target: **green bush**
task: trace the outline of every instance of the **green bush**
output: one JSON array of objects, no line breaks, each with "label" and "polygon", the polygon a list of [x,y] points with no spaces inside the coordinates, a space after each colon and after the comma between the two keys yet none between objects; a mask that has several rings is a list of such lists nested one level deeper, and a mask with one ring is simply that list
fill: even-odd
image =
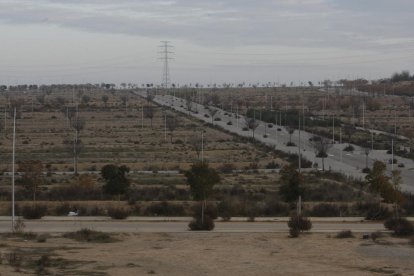
[{"label": "green bush", "polygon": [[288,222],[288,227],[291,229],[295,229],[291,231],[300,231],[298,232],[308,231],[312,228],[312,224],[310,220],[308,218],[301,215],[300,215],[295,214],[291,216]]},{"label": "green bush", "polygon": [[220,202],[217,207],[218,215],[219,216],[224,220],[222,221],[230,221],[235,212],[235,209],[231,201],[232,200],[226,199]]},{"label": "green bush", "polygon": [[214,221],[211,217],[207,216],[204,216],[204,219],[202,223],[201,217],[194,218],[189,224],[188,227],[189,225],[190,230],[195,231],[209,231],[213,230],[215,226]]},{"label": "green bush", "polygon": [[144,215],[149,216],[181,216],[186,215],[185,211],[183,206],[179,204],[175,204],[164,201],[162,202],[155,202],[153,203],[144,210]]},{"label": "green bush", "polygon": [[342,231],[338,233],[337,232],[336,238],[354,238],[354,236],[351,230],[344,230]]},{"label": "green bush", "polygon": [[30,206],[27,205],[22,208],[21,213],[22,211],[22,216],[26,219],[39,219],[46,215],[47,211],[47,206],[45,205],[41,205],[38,204]]},{"label": "green bush", "polygon": [[389,218],[384,222],[384,226],[389,230],[393,231],[395,236],[409,236],[414,234],[414,225],[405,218]]},{"label": "green bush", "polygon": [[84,228],[80,230],[79,231],[66,233],[63,236],[63,237],[72,239],[83,242],[105,243],[116,241],[110,235],[102,232],[96,231],[91,230],[87,228]]},{"label": "green bush", "polygon": [[126,219],[130,214],[130,210],[125,208],[119,207],[112,207],[108,209],[108,216],[109,216],[113,219]]},{"label": "green bush", "polygon": [[385,206],[383,206],[377,203],[375,204],[370,203],[367,203],[363,204],[359,204],[357,207],[361,213],[365,215],[365,219],[368,220],[383,220],[388,219],[392,215],[390,210]]},{"label": "green bush", "polygon": [[195,205],[192,211],[193,211],[193,219],[188,225],[191,231],[208,231],[213,230],[215,226],[214,221],[217,217],[217,209],[215,205],[211,204],[207,204],[204,209],[204,215],[202,220],[202,213],[201,215],[202,207],[202,203]]}]

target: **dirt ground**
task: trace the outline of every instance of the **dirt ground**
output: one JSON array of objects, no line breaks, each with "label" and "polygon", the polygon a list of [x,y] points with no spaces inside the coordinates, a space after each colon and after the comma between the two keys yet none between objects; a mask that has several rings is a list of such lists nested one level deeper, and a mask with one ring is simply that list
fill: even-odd
[{"label": "dirt ground", "polygon": [[[383,237],[375,241],[362,239],[360,234],[348,239],[338,239],[325,234],[306,234],[296,239],[288,238],[286,233],[189,233],[159,234],[119,234],[114,237],[120,241],[109,243],[92,243],[78,242],[58,236],[47,238],[47,242],[27,241],[2,237],[0,247],[1,256],[0,275],[30,275],[35,273],[39,258],[44,255],[50,256],[44,271],[36,271],[40,274],[46,271],[52,275],[146,275],[150,274],[163,275],[334,275],[414,275],[414,246],[409,244],[408,239],[397,239],[390,237]],[[32,258],[32,265],[26,266],[22,265],[18,270],[7,263],[12,251],[26,254],[24,258]]]}]

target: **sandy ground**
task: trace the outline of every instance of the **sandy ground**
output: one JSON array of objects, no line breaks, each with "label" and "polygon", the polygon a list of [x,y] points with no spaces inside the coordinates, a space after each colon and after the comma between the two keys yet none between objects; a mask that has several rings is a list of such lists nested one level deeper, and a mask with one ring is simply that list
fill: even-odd
[{"label": "sandy ground", "polygon": [[34,274],[35,268],[23,265],[19,273],[7,263],[7,253],[17,249],[21,252],[31,252],[35,261],[43,255],[48,254],[53,264],[45,268],[53,275],[145,275],[149,274],[166,275],[334,275],[414,275],[414,246],[409,244],[407,239],[399,239],[388,237],[381,238],[375,242],[368,240],[362,240],[359,234],[350,239],[338,239],[325,234],[306,234],[296,239],[288,238],[286,234],[219,233],[190,233],[164,234],[121,234],[114,236],[121,241],[111,243],[97,244],[79,242],[59,237],[49,237],[45,243],[2,238],[0,248],[2,263],[0,267],[0,275],[11,275]]}]

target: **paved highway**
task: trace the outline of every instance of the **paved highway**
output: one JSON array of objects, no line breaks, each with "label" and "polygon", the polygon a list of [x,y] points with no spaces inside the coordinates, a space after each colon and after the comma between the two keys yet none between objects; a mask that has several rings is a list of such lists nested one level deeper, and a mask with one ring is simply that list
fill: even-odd
[{"label": "paved highway", "polygon": [[[343,148],[348,144],[343,144],[335,143],[328,153],[328,158],[325,158],[325,169],[331,169],[356,178],[363,178],[366,176],[360,171],[365,167],[366,157],[362,148],[354,144],[355,151],[352,153],[343,152]],[[266,122],[258,121],[260,123],[255,132],[255,139],[272,146],[279,150],[290,153],[298,154],[298,147],[287,147],[286,144],[289,140],[289,135],[283,126],[277,125],[271,128],[266,128]],[[214,121],[213,124],[221,127],[226,130],[239,135],[247,137],[252,137],[252,131],[243,131],[242,129],[245,125],[244,117],[240,115],[238,120],[234,114],[229,113],[225,116],[225,111],[219,109],[218,113],[214,116],[221,118],[221,121]],[[414,192],[414,161],[406,158],[398,157],[398,163],[404,163],[405,167],[400,168],[403,180],[401,187],[404,191]],[[300,138],[303,157],[317,164],[319,169],[322,168],[322,164],[321,159],[315,157],[315,153],[308,140],[314,135],[304,131],[300,131]],[[170,95],[157,95],[154,99],[155,103],[173,108],[178,111],[188,114],[184,100]],[[374,150],[369,155],[368,162],[370,167],[375,160],[386,162],[388,171],[391,172],[391,165],[387,163],[391,156],[384,150]],[[206,122],[211,123],[211,118],[206,118],[204,114],[209,114],[207,110],[201,105],[194,103],[192,109],[198,111],[198,113],[191,112],[190,114],[196,118]],[[299,132],[295,131],[292,136],[292,142],[299,144]],[[146,97],[146,92],[138,92],[142,97]],[[231,121],[231,125],[226,124]]]},{"label": "paved highway", "polygon": [[[189,222],[154,222],[114,221],[88,221],[75,219],[70,221],[45,221],[39,220],[25,221],[26,226],[25,231],[31,231],[37,233],[59,233],[76,231],[82,228],[87,228],[99,231],[107,232],[128,233],[172,233],[185,232],[189,231],[187,226]],[[216,222],[216,228],[211,232],[228,233],[235,233],[239,232],[244,233],[269,232],[288,232],[287,222]],[[314,222],[311,232],[338,232],[344,230],[352,230],[353,232],[368,233],[376,231],[381,231],[385,230],[383,224],[378,222],[374,223],[368,222]],[[10,232],[11,226],[11,221],[0,221],[0,232]]]}]

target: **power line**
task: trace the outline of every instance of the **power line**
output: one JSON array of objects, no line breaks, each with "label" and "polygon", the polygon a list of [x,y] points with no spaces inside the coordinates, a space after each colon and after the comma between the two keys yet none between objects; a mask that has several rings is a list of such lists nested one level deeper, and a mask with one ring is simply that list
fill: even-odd
[{"label": "power line", "polygon": [[174,47],[168,42],[170,41],[161,41],[162,44],[159,47],[163,49],[163,50],[159,52],[163,56],[160,58],[163,62],[163,72],[162,83],[162,87],[166,89],[169,88],[171,80],[170,78],[169,65],[169,60],[173,59],[168,55],[175,53],[169,50]]}]

